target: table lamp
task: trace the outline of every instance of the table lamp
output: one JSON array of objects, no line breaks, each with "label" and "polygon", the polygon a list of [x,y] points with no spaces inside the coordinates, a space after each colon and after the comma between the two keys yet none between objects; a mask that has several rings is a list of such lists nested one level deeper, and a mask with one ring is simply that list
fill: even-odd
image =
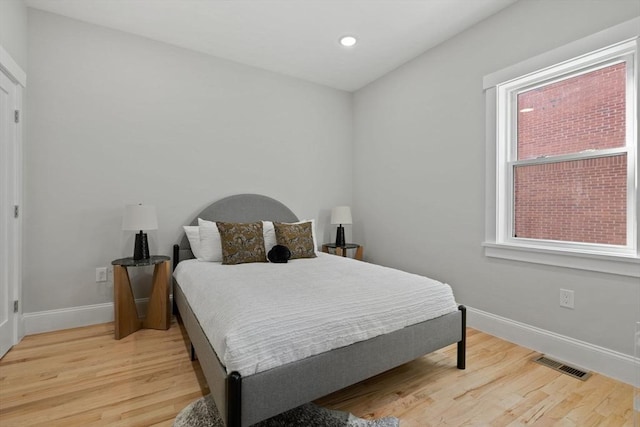
[{"label": "table lamp", "polygon": [[138,204],[139,205],[126,205],[124,212],[122,226],[122,230],[140,230],[136,235],[133,257],[134,260],[149,259],[149,252],[147,234],[142,230],[153,230],[157,229],[157,222],[156,211],[154,206]]},{"label": "table lamp", "polygon": [[352,224],[352,218],[351,211],[349,206],[340,206],[332,209],[331,220],[332,225],[338,224],[335,245],[341,247],[346,245],[345,237],[343,224]]}]

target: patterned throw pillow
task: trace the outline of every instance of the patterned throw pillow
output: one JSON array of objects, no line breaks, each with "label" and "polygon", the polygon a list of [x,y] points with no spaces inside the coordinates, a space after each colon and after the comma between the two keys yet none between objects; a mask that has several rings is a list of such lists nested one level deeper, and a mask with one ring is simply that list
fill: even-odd
[{"label": "patterned throw pillow", "polygon": [[223,255],[222,264],[236,264],[256,262],[267,262],[264,244],[263,231],[261,222],[249,223],[232,223],[216,222],[221,237],[222,255]]},{"label": "patterned throw pillow", "polygon": [[291,254],[290,259],[303,258],[312,258],[316,257],[312,233],[312,224],[311,221],[308,222],[292,224],[274,222],[274,228],[278,245],[286,246],[290,250]]}]

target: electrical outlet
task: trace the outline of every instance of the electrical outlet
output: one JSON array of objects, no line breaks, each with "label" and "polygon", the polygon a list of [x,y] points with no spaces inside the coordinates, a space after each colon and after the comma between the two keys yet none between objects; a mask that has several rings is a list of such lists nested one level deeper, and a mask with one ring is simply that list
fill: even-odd
[{"label": "electrical outlet", "polygon": [[574,308],[574,291],[572,290],[560,289],[560,306],[572,309]]},{"label": "electrical outlet", "polygon": [[96,268],[96,282],[106,282],[107,280],[107,267],[98,267],[100,268]]}]

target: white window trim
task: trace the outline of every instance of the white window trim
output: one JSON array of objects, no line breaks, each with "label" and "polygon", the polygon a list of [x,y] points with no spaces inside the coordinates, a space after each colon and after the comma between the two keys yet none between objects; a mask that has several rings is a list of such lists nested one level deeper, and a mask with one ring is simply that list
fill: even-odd
[{"label": "white window trim", "polygon": [[[632,48],[635,54],[633,69],[637,82],[638,68],[638,40],[640,36],[640,17],[616,26],[486,76],[483,80],[486,104],[486,155],[485,240],[483,244],[486,256],[630,276],[640,278],[640,252],[637,244],[640,240],[637,216],[628,218],[627,224],[628,234],[628,247],[621,247],[561,242],[550,242],[531,239],[515,239],[505,236],[505,212],[511,212],[504,205],[510,202],[499,195],[508,193],[504,188],[509,181],[504,178],[505,168],[497,168],[497,164],[505,165],[508,154],[504,148],[500,150],[496,142],[501,131],[498,127],[497,97],[505,94],[500,92],[513,80],[519,80],[520,85],[533,72],[538,78],[541,72],[556,73],[565,66],[567,73],[576,68],[575,59],[584,60],[580,67],[615,56]],[[636,142],[627,147],[629,160],[637,158],[637,110],[627,116],[627,132]],[[634,166],[635,174],[628,176],[627,180],[631,195],[628,201],[635,206],[635,216],[640,210],[637,197],[638,189],[637,165]],[[637,86],[633,90],[633,105],[637,107]],[[613,45],[617,46],[613,49],[603,50]],[[572,64],[565,64],[570,59]]]},{"label": "white window trim", "polygon": [[[635,68],[634,60],[637,53],[637,44],[635,39],[617,44],[583,56],[510,81],[497,86],[498,105],[499,109],[496,138],[498,162],[497,179],[506,185],[513,186],[513,167],[517,165],[539,164],[587,159],[616,155],[626,154],[628,167],[627,186],[627,233],[625,246],[617,246],[601,244],[596,245],[588,243],[543,241],[535,239],[522,243],[523,239],[514,237],[513,204],[514,206],[513,191],[498,192],[497,205],[498,242],[516,246],[521,244],[526,247],[536,246],[562,250],[567,249],[589,253],[633,255],[637,253],[636,238],[636,227],[635,140],[635,121],[636,89],[634,84]],[[594,71],[618,63],[625,63],[626,67],[627,92],[626,139],[624,147],[596,150],[592,152],[574,153],[518,161],[514,139],[517,110],[516,95],[535,87]],[[508,111],[504,108],[511,107]]]}]

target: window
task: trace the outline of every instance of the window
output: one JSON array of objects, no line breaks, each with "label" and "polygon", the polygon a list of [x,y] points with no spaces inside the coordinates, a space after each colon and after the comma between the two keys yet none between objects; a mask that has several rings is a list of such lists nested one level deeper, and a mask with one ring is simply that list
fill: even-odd
[{"label": "window", "polygon": [[[635,141],[626,138],[626,123],[627,73],[632,66],[632,55],[580,69],[573,73],[555,79],[523,85],[517,80],[504,89],[504,99],[499,99],[511,113],[501,118],[501,127],[515,127],[514,133],[505,132],[503,142],[508,152],[506,162],[506,191],[512,192],[513,204],[505,206],[512,211],[513,222],[507,225],[510,239],[534,239],[548,242],[577,242],[613,246],[617,248],[631,247],[633,225],[627,226],[627,219],[634,216],[633,209],[627,210],[627,192],[628,152]],[[590,247],[595,250],[614,249]]]},{"label": "window", "polygon": [[[630,275],[640,277],[640,259],[638,255],[637,188],[637,36],[628,40],[573,56],[562,56],[576,51],[573,45],[485,77],[485,88],[487,92],[487,153],[496,157],[488,160],[488,192],[487,203],[487,237],[484,246],[486,255]],[[589,44],[581,40],[580,49]],[[600,33],[593,38],[603,38]]]}]

